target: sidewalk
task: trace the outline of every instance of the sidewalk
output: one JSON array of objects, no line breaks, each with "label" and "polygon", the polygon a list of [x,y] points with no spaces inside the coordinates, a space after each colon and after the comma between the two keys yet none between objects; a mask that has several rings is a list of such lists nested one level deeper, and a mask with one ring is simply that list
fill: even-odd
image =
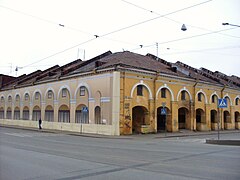
[{"label": "sidewalk", "polygon": [[[44,128],[40,130],[37,128],[33,128],[17,126],[3,125],[0,124],[0,127],[11,128],[22,129],[32,131],[36,131],[46,133],[50,133],[63,134],[79,136],[96,138],[100,138],[117,139],[126,139],[145,138],[155,139],[158,138],[169,138],[180,137],[195,136],[212,135],[216,135],[217,137],[218,131],[194,131],[182,129],[178,132],[170,133],[172,132],[161,132],[153,134],[135,134],[129,135],[113,136],[97,134],[84,133],[67,131],[59,130],[48,129],[44,129]],[[240,133],[240,130],[235,130],[237,129],[233,130],[220,130],[220,134],[236,133]]]}]

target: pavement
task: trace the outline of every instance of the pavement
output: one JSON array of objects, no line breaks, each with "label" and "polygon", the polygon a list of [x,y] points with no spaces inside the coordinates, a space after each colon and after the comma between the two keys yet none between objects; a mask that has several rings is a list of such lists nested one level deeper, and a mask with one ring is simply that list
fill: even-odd
[{"label": "pavement", "polygon": [[[44,129],[44,128],[40,130],[38,128],[34,128],[8,125],[1,125],[0,123],[0,127],[4,127],[11,128],[21,129],[33,131],[44,132],[51,133],[64,134],[71,135],[88,137],[97,138],[119,139],[128,139],[145,138],[149,138],[153,139],[158,138],[171,138],[180,137],[195,136],[214,135],[218,136],[218,131],[194,131],[183,129],[182,129],[178,132],[167,132],[163,131],[158,133],[146,134],[137,134],[127,135],[115,136],[96,134],[85,133],[66,131],[50,129]],[[219,132],[220,136],[221,134],[240,133],[240,130],[235,129],[233,130],[220,130]],[[240,138],[239,141],[240,143]]]}]

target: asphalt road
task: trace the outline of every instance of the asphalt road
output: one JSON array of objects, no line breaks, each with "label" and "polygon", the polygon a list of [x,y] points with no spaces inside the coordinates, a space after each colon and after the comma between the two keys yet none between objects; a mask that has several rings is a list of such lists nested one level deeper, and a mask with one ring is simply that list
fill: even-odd
[{"label": "asphalt road", "polygon": [[[42,179],[73,180],[71,179],[98,180],[143,180],[148,179],[155,180],[172,180],[193,179],[240,180],[240,146],[225,146],[205,144],[205,139],[212,136],[177,137],[171,138],[153,138],[153,136],[133,136],[130,138],[100,138],[76,136],[61,134],[41,132],[9,128],[0,127],[0,179],[3,180],[35,180]],[[240,133],[229,134],[221,135],[222,138],[229,139],[240,139]]]}]

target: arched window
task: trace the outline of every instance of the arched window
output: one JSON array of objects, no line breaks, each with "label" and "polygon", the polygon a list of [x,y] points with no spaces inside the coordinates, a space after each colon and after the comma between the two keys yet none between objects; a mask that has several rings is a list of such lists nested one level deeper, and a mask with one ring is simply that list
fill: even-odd
[{"label": "arched window", "polygon": [[161,91],[161,98],[166,98],[166,88],[162,88]]},{"label": "arched window", "polygon": [[83,85],[82,87],[81,85],[80,89],[79,93],[80,91],[80,96],[85,96],[85,93],[86,89]]},{"label": "arched window", "polygon": [[181,91],[181,100],[186,100],[186,91]]},{"label": "arched window", "polygon": [[25,95],[25,101],[28,101],[29,99],[29,94],[27,92]]},{"label": "arched window", "polygon": [[29,108],[25,106],[23,110],[23,120],[29,120]]},{"label": "arched window", "polygon": [[239,98],[236,98],[235,106],[236,104],[236,106],[239,105]]},{"label": "arched window", "polygon": [[95,109],[95,123],[98,124],[102,124],[101,119],[101,108],[98,106],[96,106]]},{"label": "arched window", "polygon": [[12,102],[12,97],[10,95],[8,98],[8,102]]},{"label": "arched window", "polygon": [[143,96],[143,85],[138,85],[137,88],[137,96]]},{"label": "arched window", "polygon": [[64,105],[62,105],[59,109],[58,120],[59,122],[70,123],[70,111],[68,106]]},{"label": "arched window", "polygon": [[198,101],[200,101],[201,103],[202,99],[202,94],[200,93],[198,93]]}]

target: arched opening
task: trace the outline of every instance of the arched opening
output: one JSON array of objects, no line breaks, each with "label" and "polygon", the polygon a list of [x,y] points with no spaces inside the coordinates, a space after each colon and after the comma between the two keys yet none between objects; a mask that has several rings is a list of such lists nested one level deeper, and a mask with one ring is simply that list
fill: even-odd
[{"label": "arched opening", "polygon": [[211,103],[216,104],[217,104],[218,100],[218,99],[217,95],[213,94],[215,95],[212,95],[211,99]]},{"label": "arched opening", "polygon": [[7,115],[6,113],[7,117],[5,118],[9,119],[12,119],[12,111],[10,107],[8,107],[7,110]]},{"label": "arched opening", "polygon": [[217,124],[218,122],[217,117],[218,119],[217,112],[216,110],[211,110],[210,114],[211,112],[211,130],[216,130],[217,128]]},{"label": "arched opening", "polygon": [[82,104],[80,105],[76,108],[75,118],[75,122],[78,123],[85,123],[85,124],[89,122],[88,118],[89,120],[88,110],[87,106],[83,104]]},{"label": "arched opening", "polygon": [[166,106],[164,110],[163,107],[160,107],[158,108],[157,109],[157,130],[158,132],[164,130],[166,130],[167,126],[171,120],[171,115],[170,111]]},{"label": "arched opening", "polygon": [[204,128],[203,126],[205,123],[206,122],[205,113],[202,109],[198,108],[196,111],[196,121],[197,127],[196,125],[196,130],[200,131],[201,130]]},{"label": "arched opening", "polygon": [[187,108],[183,107],[181,108],[179,108],[178,111],[178,125],[179,129],[187,129],[187,125],[190,120],[188,119],[190,119],[189,114],[189,110]]},{"label": "arched opening", "polygon": [[59,108],[58,115],[58,122],[70,123],[70,112],[69,107],[65,105],[61,105]]},{"label": "arched opening", "polygon": [[95,123],[98,124],[102,124],[101,119],[101,110],[100,106],[96,106],[95,109]]},{"label": "arched opening", "polygon": [[33,110],[32,120],[39,121],[37,120],[41,119],[41,110],[39,106],[35,106],[33,109]]},{"label": "arched opening", "polygon": [[0,111],[0,119],[4,119],[4,110],[1,106]]},{"label": "arched opening", "polygon": [[52,106],[48,105],[45,110],[45,119],[43,120],[47,121],[52,122],[54,121],[54,110]]},{"label": "arched opening", "polygon": [[141,106],[135,106],[132,110],[132,132],[135,133],[141,133],[141,129],[142,125],[146,125],[149,124],[149,113],[147,109],[145,107]]},{"label": "arched opening", "polygon": [[235,112],[235,127],[236,129],[240,129],[240,113],[239,112]]},{"label": "arched opening", "polygon": [[20,118],[20,110],[17,106],[14,110],[14,119],[19,120]]},{"label": "arched opening", "polygon": [[23,110],[23,120],[29,120],[29,108],[25,106]]},{"label": "arched opening", "polygon": [[224,129],[228,129],[228,124],[231,123],[231,117],[229,111],[225,110],[227,111],[224,111]]}]

